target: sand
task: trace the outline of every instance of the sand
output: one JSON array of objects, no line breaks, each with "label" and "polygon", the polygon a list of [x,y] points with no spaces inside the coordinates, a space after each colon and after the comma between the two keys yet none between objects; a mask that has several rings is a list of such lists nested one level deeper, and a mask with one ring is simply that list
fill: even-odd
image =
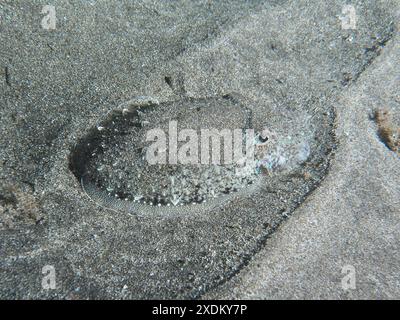
[{"label": "sand", "polygon": [[[394,126],[399,126],[399,76],[398,1],[371,1],[356,1],[357,25],[355,30],[344,29],[340,18],[345,1],[230,1],[218,2],[202,1],[167,4],[150,1],[130,2],[54,1],[57,21],[54,31],[42,28],[42,1],[3,1],[0,5],[1,70],[0,85],[0,182],[0,298],[98,299],[205,298],[317,298],[322,299],[399,298],[399,159],[380,138],[373,116],[375,109],[385,107],[392,113]],[[276,135],[275,159],[285,158],[279,168],[258,174],[252,183],[234,182],[227,172],[216,174],[201,195],[209,196],[216,183],[240,185],[239,191],[217,194],[213,201],[197,201],[198,194],[191,191],[181,207],[158,198],[150,187],[154,203],[135,203],[132,198],[85,189],[81,179],[89,165],[112,165],[113,155],[122,165],[105,176],[90,173],[115,187],[122,183],[120,192],[132,191],[126,182],[152,187],[170,175],[163,169],[143,169],[144,179],[118,177],[124,172],[135,172],[139,169],[134,152],[136,131],[129,131],[124,146],[115,148],[115,135],[103,141],[113,151],[104,158],[89,158],[85,144],[108,116],[122,111],[128,103],[135,107],[153,105],[157,113],[144,120],[152,125],[180,117],[183,127],[212,126],[234,128],[243,126],[239,109],[251,111],[251,123],[244,124],[259,132],[266,126]],[[344,290],[342,268],[352,265],[356,273],[356,289]],[[42,269],[46,266],[54,266],[56,289],[44,290]],[[226,96],[238,97],[241,107],[226,106],[226,114],[219,114]],[[191,181],[198,178],[189,167],[184,179]]]}]

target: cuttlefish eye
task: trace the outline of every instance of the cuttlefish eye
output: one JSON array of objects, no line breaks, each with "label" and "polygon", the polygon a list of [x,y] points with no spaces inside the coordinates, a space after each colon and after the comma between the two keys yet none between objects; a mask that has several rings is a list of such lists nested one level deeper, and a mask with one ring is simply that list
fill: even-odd
[{"label": "cuttlefish eye", "polygon": [[268,141],[273,138],[273,133],[267,128],[265,128],[259,133],[258,138],[259,142],[262,143],[266,143]]}]

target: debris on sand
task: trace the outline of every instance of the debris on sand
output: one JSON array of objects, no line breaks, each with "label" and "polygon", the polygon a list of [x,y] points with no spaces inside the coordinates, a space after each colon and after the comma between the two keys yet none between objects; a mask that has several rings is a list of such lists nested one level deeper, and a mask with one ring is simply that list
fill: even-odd
[{"label": "debris on sand", "polygon": [[380,138],[385,144],[389,149],[399,154],[400,154],[400,127],[396,128],[393,122],[391,113],[388,109],[384,108],[385,109],[379,109],[375,111],[374,118],[378,126],[378,134]]}]

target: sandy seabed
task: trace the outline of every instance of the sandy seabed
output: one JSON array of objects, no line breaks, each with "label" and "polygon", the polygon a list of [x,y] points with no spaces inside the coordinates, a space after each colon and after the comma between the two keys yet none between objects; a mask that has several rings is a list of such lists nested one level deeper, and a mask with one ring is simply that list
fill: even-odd
[{"label": "sandy seabed", "polygon": [[[396,143],[400,120],[400,88],[399,1],[354,1],[349,11],[347,1],[140,1],[56,1],[52,9],[44,9],[45,1],[1,1],[0,7],[0,298],[82,299],[223,298],[316,298],[320,299],[399,298],[400,232],[400,169]],[[266,127],[273,133],[260,169],[240,180],[227,166],[214,171],[196,167],[150,167],[142,164],[143,137],[148,127],[164,127],[176,119],[182,128],[252,128],[259,133]],[[354,289],[343,288],[345,266],[352,266],[357,280]],[[44,288],[47,272],[54,272],[55,288]],[[376,116],[381,109],[385,112],[384,129]]]}]

